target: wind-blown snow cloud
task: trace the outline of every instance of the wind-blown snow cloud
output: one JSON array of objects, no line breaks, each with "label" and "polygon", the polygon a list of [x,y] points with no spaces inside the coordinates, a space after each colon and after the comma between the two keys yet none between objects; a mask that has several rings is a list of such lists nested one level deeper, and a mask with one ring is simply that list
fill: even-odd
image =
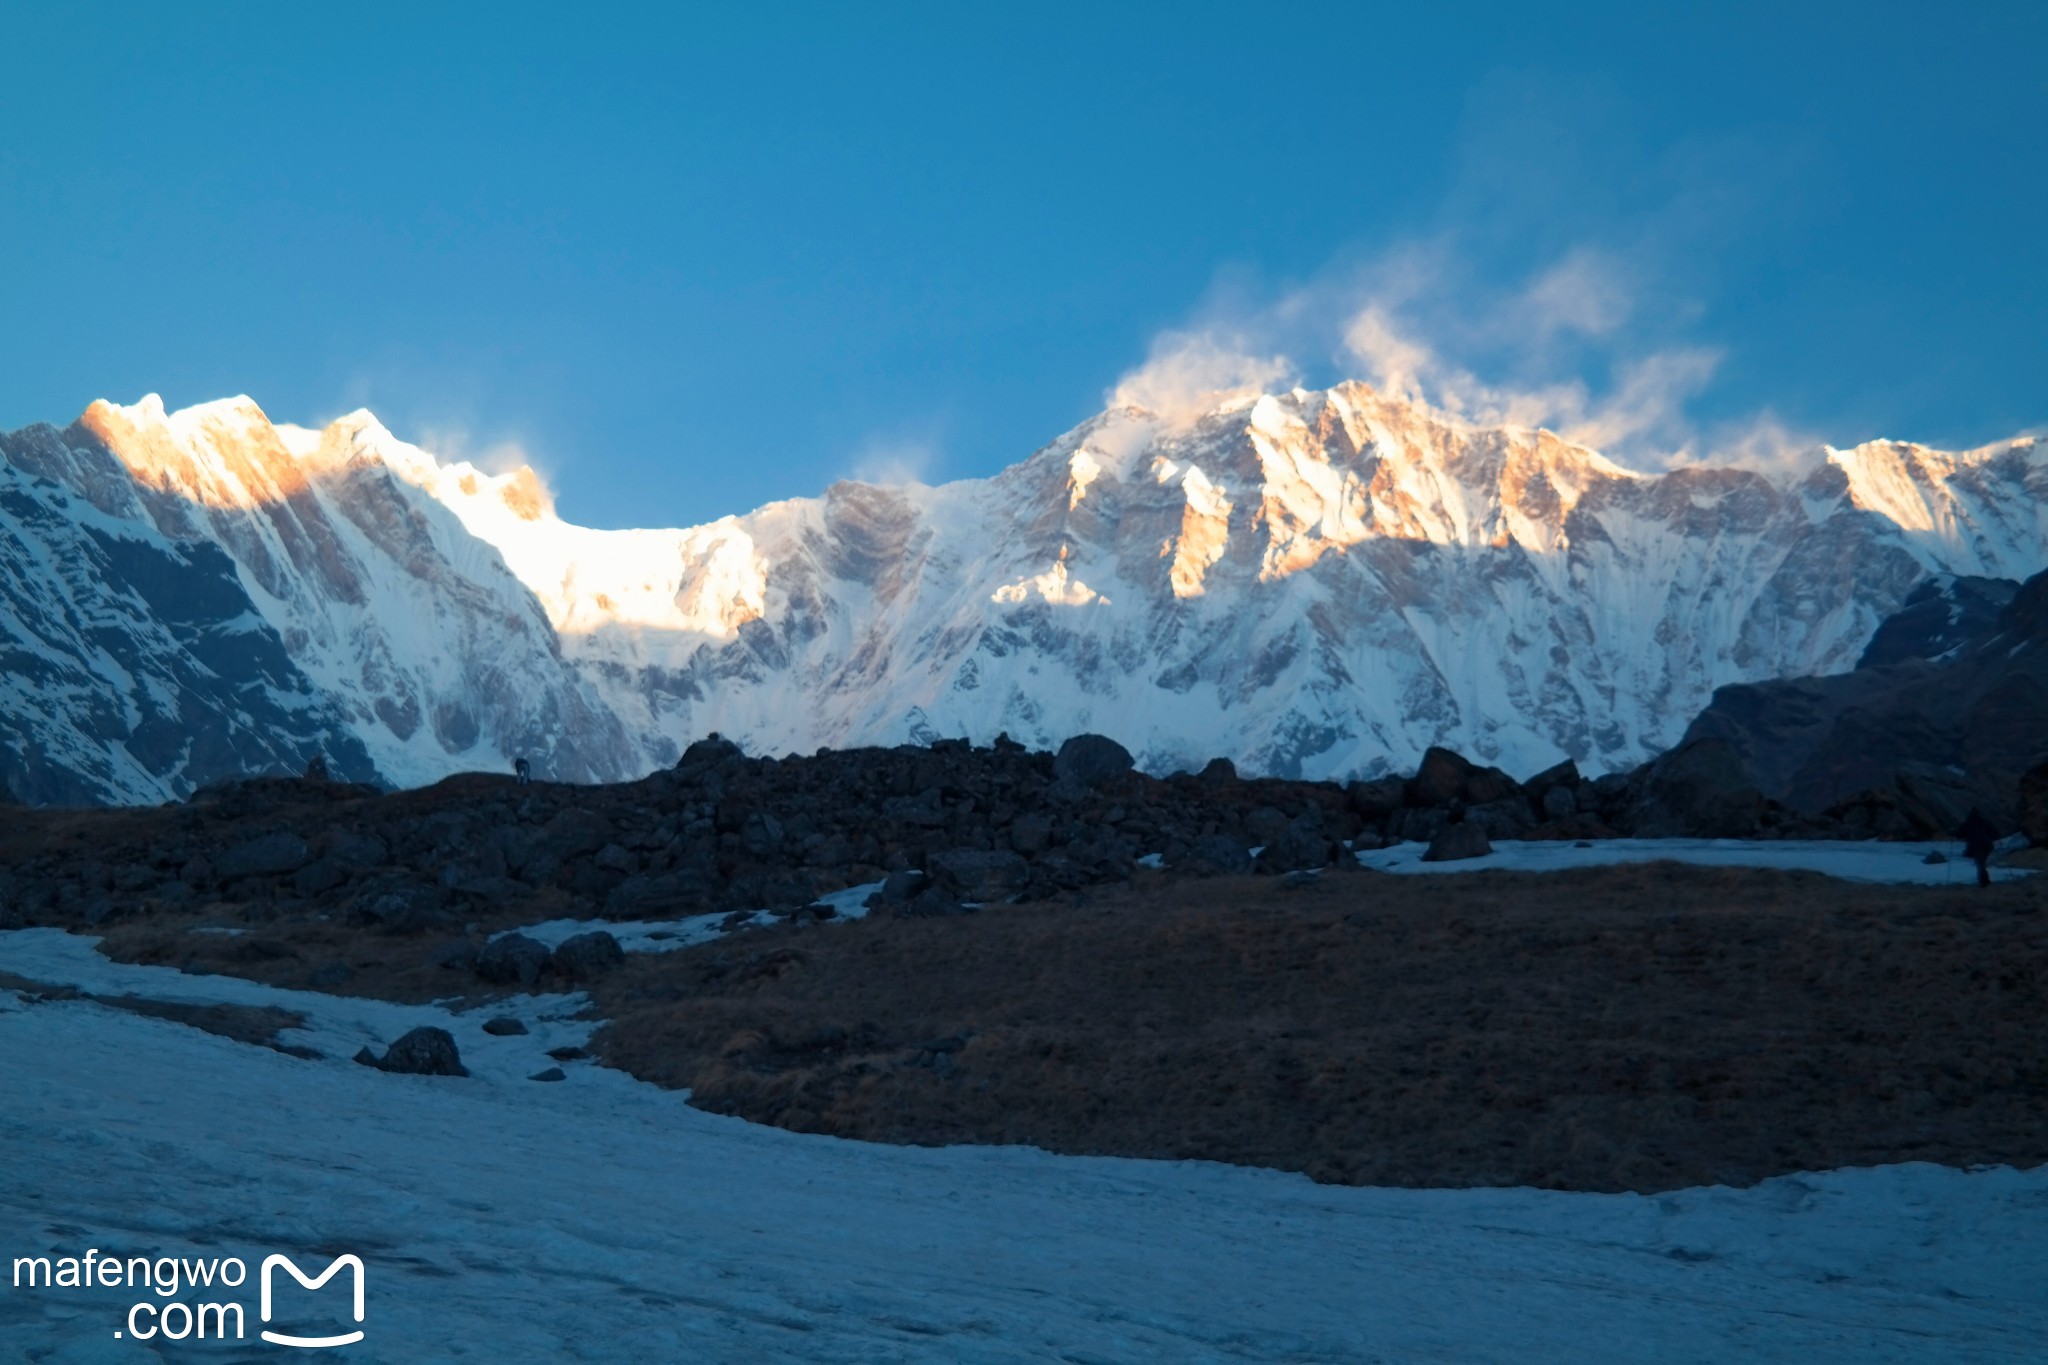
[{"label": "wind-blown snow cloud", "polygon": [[1620,255],[1576,246],[1526,276],[1506,283],[1482,278],[1445,238],[1410,242],[1253,306],[1211,311],[1213,322],[1160,334],[1145,364],[1122,378],[1110,401],[1137,404],[1178,425],[1233,400],[1293,382],[1301,372],[1284,356],[1328,354],[1328,369],[1317,381],[1362,378],[1382,392],[1472,423],[1547,428],[1635,467],[1654,469],[1699,463],[1737,463],[1759,468],[1782,469],[1819,442],[1798,437],[1769,413],[1737,423],[1702,425],[1690,407],[1707,390],[1723,357],[1721,351],[1639,323],[1645,313],[1668,314],[1670,309],[1645,309],[1637,270]]},{"label": "wind-blown snow cloud", "polygon": [[1106,399],[1112,407],[1133,406],[1146,409],[1173,425],[1182,424],[1235,399],[1254,396],[1290,382],[1295,372],[1292,362],[1280,354],[1262,354],[1248,341],[1225,330],[1167,331],[1154,340],[1146,363],[1124,375]]}]

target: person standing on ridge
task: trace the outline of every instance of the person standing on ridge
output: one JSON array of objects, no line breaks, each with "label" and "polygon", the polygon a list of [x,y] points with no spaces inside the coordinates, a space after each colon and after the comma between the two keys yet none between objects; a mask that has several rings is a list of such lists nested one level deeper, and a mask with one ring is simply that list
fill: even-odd
[{"label": "person standing on ridge", "polygon": [[1998,830],[1977,808],[1972,807],[1955,833],[1964,841],[1964,853],[1976,863],[1979,887],[1988,886],[1992,883],[1988,870],[1988,861],[1998,838]]},{"label": "person standing on ridge", "polygon": [[531,784],[531,770],[529,760],[523,756],[515,757],[514,766],[516,784],[522,786]]}]

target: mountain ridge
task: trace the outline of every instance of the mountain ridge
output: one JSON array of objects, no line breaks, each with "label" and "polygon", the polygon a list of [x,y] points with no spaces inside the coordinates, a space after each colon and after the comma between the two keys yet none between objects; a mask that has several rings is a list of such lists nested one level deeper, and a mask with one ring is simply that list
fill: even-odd
[{"label": "mountain ridge", "polygon": [[[848,483],[696,527],[605,532],[564,523],[532,470],[493,474],[406,444],[361,410],[316,431],[273,422],[246,396],[168,413],[154,396],[129,407],[98,401],[66,431],[36,426],[0,439],[9,466],[168,546],[214,545],[246,595],[332,731],[352,737],[383,779],[407,786],[520,755],[565,780],[619,780],[671,761],[692,738],[716,729],[766,753],[1009,733],[1042,748],[1082,729],[1114,734],[1156,772],[1228,755],[1251,771],[1319,778],[1407,770],[1432,743],[1527,772],[1569,756],[1592,770],[1627,767],[1675,742],[1720,685],[1852,669],[1878,626],[1930,574],[2023,578],[2048,565],[2048,451],[2025,437],[1964,453],[1873,441],[1777,474],[1708,465],[1642,474],[1543,430],[1478,426],[1352,383],[1235,401],[1179,426],[1128,405],[1101,413],[993,476],[933,486]],[[61,799],[25,772],[77,730],[76,697],[22,695],[0,771],[33,799]],[[164,799],[205,778],[199,769],[119,760],[112,730],[95,770],[98,800]],[[275,747],[284,759],[330,745],[309,731]]]}]

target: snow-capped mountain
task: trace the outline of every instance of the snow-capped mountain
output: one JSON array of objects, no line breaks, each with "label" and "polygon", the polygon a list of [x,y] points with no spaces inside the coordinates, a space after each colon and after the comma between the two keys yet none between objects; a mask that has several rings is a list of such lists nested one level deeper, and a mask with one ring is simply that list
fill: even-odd
[{"label": "snow-capped mountain", "polygon": [[[81,536],[190,560],[224,551],[247,607],[237,627],[272,641],[294,671],[256,689],[297,719],[292,737],[252,711],[234,721],[290,758],[350,738],[384,779],[409,784],[527,754],[541,772],[572,780],[637,776],[711,729],[768,753],[961,735],[1050,744],[1083,729],[1115,735],[1157,771],[1228,755],[1250,770],[1317,777],[1402,769],[1437,742],[1520,772],[1570,756],[1593,771],[1628,766],[1675,741],[1720,684],[1852,668],[1880,622],[1930,573],[2021,578],[2048,566],[2048,446],[2025,438],[1959,454],[1890,441],[1820,452],[1791,474],[1710,467],[1637,474],[1542,430],[1481,427],[1350,384],[1233,402],[1180,426],[1133,407],[1107,411],[994,477],[925,488],[850,483],[688,530],[599,531],[564,524],[531,470],[496,475],[428,455],[357,412],[318,432],[273,424],[246,398],[166,414],[159,402],[94,406],[67,432],[35,427],[6,440],[9,516],[73,522],[87,531],[0,547],[18,565],[0,624],[17,645],[47,613],[26,580],[53,573],[121,601],[142,635],[169,628],[81,547]],[[161,799],[222,770],[223,763],[133,753],[140,700],[183,717],[180,686],[82,661],[96,644],[47,641],[40,652],[78,673],[64,685],[20,683],[0,775],[32,798],[59,799],[30,767],[92,768],[84,783],[104,799]],[[184,659],[247,694],[248,680],[185,649]]]}]

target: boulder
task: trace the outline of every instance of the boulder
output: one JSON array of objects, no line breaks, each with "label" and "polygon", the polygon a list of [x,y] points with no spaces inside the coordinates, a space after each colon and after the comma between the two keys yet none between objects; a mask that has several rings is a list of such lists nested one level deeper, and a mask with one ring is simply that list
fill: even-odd
[{"label": "boulder", "polygon": [[1462,822],[1478,827],[1489,839],[1519,839],[1536,825],[1536,816],[1525,799],[1520,794],[1512,794],[1483,804],[1476,804],[1467,808]]},{"label": "boulder", "polygon": [[1963,774],[1934,764],[1909,763],[1901,766],[1895,777],[1898,810],[1923,837],[1944,838],[1951,836],[1981,799]]},{"label": "boulder", "polygon": [[1548,792],[1559,787],[1575,790],[1584,780],[1574,761],[1568,758],[1534,775],[1521,785],[1523,793],[1528,797],[1532,804],[1540,808]]},{"label": "boulder", "polygon": [[1053,826],[1050,817],[1040,813],[1028,813],[1018,817],[1010,826],[1009,839],[1012,848],[1018,853],[1030,855],[1042,852],[1049,846]]},{"label": "boulder", "polygon": [[687,780],[699,778],[715,770],[744,758],[744,754],[739,745],[722,737],[718,732],[712,732],[704,738],[694,742],[687,747],[676,763],[675,770],[679,776]]},{"label": "boulder", "polygon": [[482,1026],[484,1033],[494,1036],[519,1036],[528,1034],[528,1028],[521,1020],[507,1016],[499,1016],[486,1021]]},{"label": "boulder", "polygon": [[1426,862],[1440,862],[1461,860],[1486,856],[1493,851],[1491,845],[1482,829],[1476,825],[1461,822],[1444,825],[1431,840],[1422,858]]},{"label": "boulder", "polygon": [[1540,809],[1543,819],[1550,821],[1564,821],[1578,813],[1576,786],[1559,783],[1543,789],[1540,799]]},{"label": "boulder", "polygon": [[1226,757],[1218,757],[1209,761],[1198,774],[1199,780],[1207,784],[1218,784],[1233,783],[1240,779],[1233,761]]},{"label": "boulder", "polygon": [[932,855],[927,864],[935,887],[958,900],[980,903],[997,903],[1014,898],[1024,890],[1030,879],[1030,864],[1019,854],[1007,851],[956,849]]},{"label": "boulder", "polygon": [[554,949],[551,961],[557,974],[568,980],[591,980],[624,964],[624,952],[616,937],[606,931],[599,930],[576,935],[564,941]]},{"label": "boulder", "polygon": [[1718,737],[1692,740],[1658,757],[1632,775],[1633,799],[1627,812],[1629,832],[1639,838],[1683,837],[1738,838],[1755,835],[1765,808],[1765,799],[1750,780],[1744,763],[1731,745]]},{"label": "boulder", "polygon": [[1466,780],[1477,771],[1470,762],[1451,750],[1433,746],[1426,751],[1415,775],[1406,782],[1403,793],[1407,805],[1414,807],[1432,807],[1444,805],[1461,797]]},{"label": "boulder", "polygon": [[294,832],[280,830],[238,843],[219,853],[213,860],[214,874],[223,881],[259,876],[273,876],[293,873],[311,861],[311,852],[306,840]]},{"label": "boulder", "polygon": [[1478,768],[1466,777],[1460,792],[1461,799],[1469,806],[1488,805],[1517,797],[1522,789],[1511,775],[1496,767]]},{"label": "boulder", "polygon": [[293,877],[294,890],[301,896],[310,897],[320,895],[344,884],[350,875],[348,866],[328,856],[309,863],[297,870]]},{"label": "boulder", "polygon": [[756,859],[768,859],[782,848],[786,835],[783,823],[767,811],[757,810],[748,814],[742,822],[739,831],[742,846],[750,856]]},{"label": "boulder", "polygon": [[402,1074],[464,1076],[469,1074],[461,1062],[455,1041],[446,1030],[432,1026],[423,1026],[410,1031],[393,1043],[376,1065],[382,1070]]},{"label": "boulder", "polygon": [[1369,781],[1355,781],[1348,786],[1347,795],[1354,812],[1370,824],[1379,825],[1404,806],[1406,781],[1398,776],[1389,776]]},{"label": "boulder", "polygon": [[2037,847],[2048,847],[2048,761],[2027,771],[2021,777],[2018,790],[2020,831],[2027,836],[2031,844]]},{"label": "boulder", "polygon": [[566,1079],[566,1073],[558,1066],[552,1066],[528,1077],[532,1081],[545,1083],[560,1082]]},{"label": "boulder", "polygon": [[1055,777],[1065,783],[1082,787],[1092,787],[1131,771],[1134,765],[1132,755],[1118,742],[1099,734],[1082,734],[1071,737],[1063,743],[1054,760]]},{"label": "boulder", "polygon": [[1277,873],[1324,868],[1329,865],[1341,848],[1323,832],[1319,816],[1312,814],[1297,818],[1262,848],[1255,863],[1260,872]]},{"label": "boulder", "polygon": [[925,873],[918,869],[904,869],[889,873],[876,896],[884,903],[900,904],[908,902],[924,888],[928,879]]},{"label": "boulder", "polygon": [[449,927],[456,919],[447,907],[447,893],[443,888],[416,883],[396,883],[372,889],[356,899],[352,908],[353,919],[392,933],[415,933],[438,927]]},{"label": "boulder", "polygon": [[523,987],[531,987],[550,964],[551,954],[545,945],[527,936],[514,932],[491,940],[479,953],[476,960],[476,972],[483,980],[495,984],[516,984]]},{"label": "boulder", "polygon": [[1247,848],[1241,841],[1222,834],[1214,834],[1196,839],[1182,861],[1183,869],[1194,875],[1238,875],[1250,872],[1253,867],[1253,860]]}]

